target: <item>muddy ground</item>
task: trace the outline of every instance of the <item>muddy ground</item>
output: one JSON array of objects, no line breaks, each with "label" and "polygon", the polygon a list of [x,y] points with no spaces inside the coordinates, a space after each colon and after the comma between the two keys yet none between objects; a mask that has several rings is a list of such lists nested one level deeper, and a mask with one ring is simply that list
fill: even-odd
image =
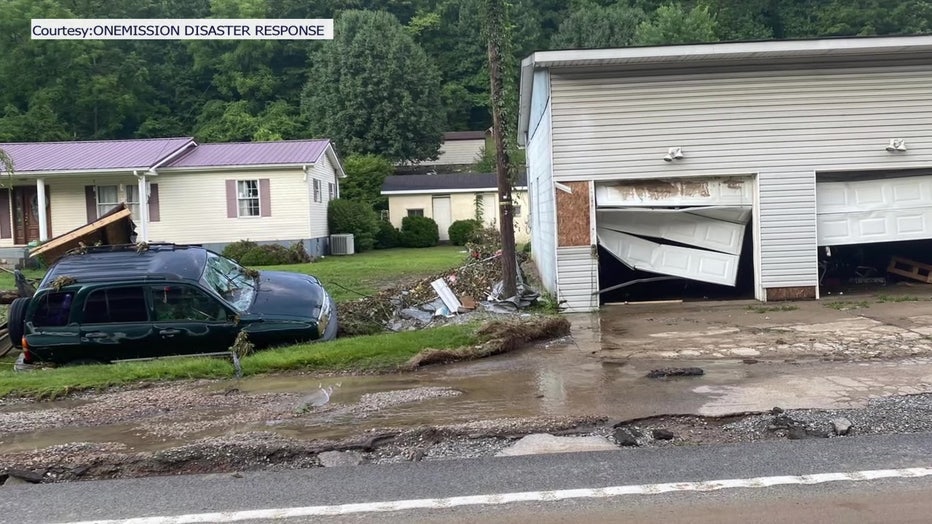
[{"label": "muddy ground", "polygon": [[[600,315],[573,316],[573,336],[474,363],[451,366],[430,366],[410,374],[378,378],[288,376],[258,385],[244,381],[199,381],[81,394],[56,402],[0,401],[0,471],[0,480],[48,482],[170,474],[236,472],[260,469],[295,468],[492,456],[529,434],[598,436],[622,448],[693,445],[786,438],[849,438],[857,434],[932,431],[932,299],[912,288],[892,297],[890,292],[818,302],[762,305],[748,302],[607,306]],[[705,375],[655,380],[645,378],[646,369],[690,365],[705,367]]]}]

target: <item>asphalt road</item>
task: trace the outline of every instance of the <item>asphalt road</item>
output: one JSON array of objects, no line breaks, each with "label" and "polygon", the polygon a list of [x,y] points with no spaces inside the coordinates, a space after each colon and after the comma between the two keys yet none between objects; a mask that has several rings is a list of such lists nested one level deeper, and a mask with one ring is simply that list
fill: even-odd
[{"label": "asphalt road", "polygon": [[[0,522],[18,523],[142,519],[136,522],[265,522],[276,516],[292,518],[294,522],[593,522],[850,522],[929,522],[932,509],[932,434],[916,434],[766,442],[740,445],[654,449],[621,449],[617,451],[412,463],[394,465],[176,477],[34,485],[7,485],[0,487]],[[850,473],[866,471],[880,479],[862,481]],[[405,510],[403,501],[413,501],[417,509]]]}]

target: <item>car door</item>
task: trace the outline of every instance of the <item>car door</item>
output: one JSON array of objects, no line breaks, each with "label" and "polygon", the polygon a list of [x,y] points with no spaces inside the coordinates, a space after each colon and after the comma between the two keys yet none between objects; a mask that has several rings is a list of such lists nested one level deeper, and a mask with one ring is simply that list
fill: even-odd
[{"label": "car door", "polygon": [[145,287],[141,285],[108,285],[91,289],[84,300],[79,325],[81,342],[85,359],[106,362],[123,359],[141,358],[152,356],[153,326],[147,301]]},{"label": "car door", "polygon": [[154,321],[154,344],[165,354],[193,354],[227,352],[235,339],[238,329],[234,320],[235,314],[219,300],[196,286],[182,283],[149,285],[148,289],[150,296]]}]

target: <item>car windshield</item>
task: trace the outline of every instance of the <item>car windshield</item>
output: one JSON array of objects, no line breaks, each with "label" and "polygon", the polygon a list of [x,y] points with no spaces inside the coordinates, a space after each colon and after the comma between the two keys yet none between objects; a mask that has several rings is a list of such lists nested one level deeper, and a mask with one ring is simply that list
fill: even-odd
[{"label": "car windshield", "polygon": [[204,272],[201,278],[202,282],[215,291],[239,311],[246,311],[252,302],[256,292],[256,277],[242,267],[231,260],[213,253],[209,252]]}]

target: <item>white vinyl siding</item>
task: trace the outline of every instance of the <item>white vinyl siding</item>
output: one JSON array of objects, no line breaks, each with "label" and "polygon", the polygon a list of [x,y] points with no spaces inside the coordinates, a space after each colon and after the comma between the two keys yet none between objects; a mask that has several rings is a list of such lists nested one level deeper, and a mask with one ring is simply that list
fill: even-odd
[{"label": "white vinyl siding", "polygon": [[758,176],[759,188],[759,213],[761,284],[763,288],[798,287],[815,286],[818,282],[816,228],[815,172],[778,171],[762,171]]},{"label": "white vinyl siding", "polygon": [[[610,75],[573,75],[551,71],[554,173],[555,180],[642,178],[677,176],[745,174],[774,169],[802,172],[825,170],[883,169],[929,166],[932,162],[932,74],[927,65],[849,69],[814,68],[789,71],[745,72],[626,78]],[[905,137],[909,153],[892,155],[884,149],[891,138]],[[674,163],[662,161],[669,147],[681,147],[685,158]]]},{"label": "white vinyl siding", "polygon": [[480,159],[485,143],[485,139],[467,139],[465,140],[447,140],[441,145],[439,158],[436,160],[428,160],[420,162],[419,165],[464,165],[477,163]]},{"label": "white vinyl siding", "polygon": [[[486,226],[497,227],[499,222],[495,205],[497,193],[485,193],[450,193],[450,198],[452,213],[452,221],[475,219],[476,204],[476,195],[480,196],[483,202],[483,221]],[[389,206],[388,219],[393,226],[400,229],[403,218],[408,215],[408,210],[421,209],[424,215],[433,218],[433,206],[432,202],[433,194],[428,193],[409,195],[388,195]],[[522,216],[514,218],[515,239],[517,243],[524,243],[530,240],[527,212]],[[527,191],[513,191],[513,198],[515,205],[527,206]]]},{"label": "white vinyl siding", "polygon": [[568,312],[584,312],[598,309],[599,303],[598,292],[598,259],[592,255],[593,248],[589,246],[579,247],[561,247],[557,249],[557,285],[559,289],[557,297],[563,308]]},{"label": "white vinyl siding", "polygon": [[528,175],[528,197],[529,203],[527,215],[531,236],[531,255],[536,265],[544,288],[551,293],[557,293],[557,270],[555,198],[552,169],[551,112],[547,79],[548,71],[536,71],[534,77],[534,89],[532,99],[531,127],[526,152]]},{"label": "white vinyl siding", "polygon": [[[321,155],[320,160],[310,170],[307,183],[308,187],[304,191],[306,201],[309,206],[310,220],[309,226],[305,226],[305,230],[310,227],[310,238],[319,238],[329,236],[327,217],[327,212],[329,201],[321,198],[314,202],[314,181],[317,181],[317,191],[320,196],[321,183],[329,183],[338,184],[337,177],[334,165],[327,153]],[[338,189],[334,190],[338,193]]]},{"label": "white vinyl siding", "polygon": [[[263,170],[172,171],[165,169],[159,170],[159,176],[150,178],[151,182],[159,185],[161,221],[149,223],[149,236],[151,241],[167,241],[179,243],[224,243],[247,239],[255,241],[277,241],[303,239],[308,238],[308,197],[307,186],[300,168]],[[228,218],[225,185],[227,180],[254,180],[269,179],[271,214],[260,219],[244,219]]]}]

